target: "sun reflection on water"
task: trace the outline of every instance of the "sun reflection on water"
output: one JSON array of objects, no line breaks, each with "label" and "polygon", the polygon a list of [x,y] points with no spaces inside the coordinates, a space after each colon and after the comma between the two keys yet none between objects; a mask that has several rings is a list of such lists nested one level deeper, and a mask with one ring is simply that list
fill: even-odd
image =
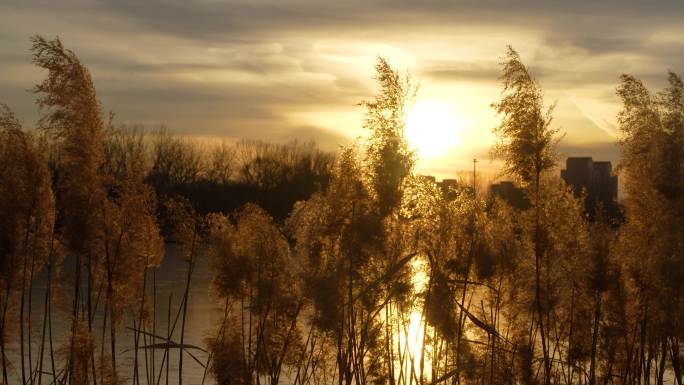
[{"label": "sun reflection on water", "polygon": [[[403,325],[403,332],[398,334],[400,354],[403,358],[401,363],[397,363],[401,368],[403,383],[415,383],[417,379],[421,377],[421,366],[423,367],[422,371],[426,376],[431,370],[431,362],[429,354],[430,346],[426,344],[425,349],[423,349],[426,341],[426,327],[422,303],[415,303],[407,321],[408,325]],[[412,282],[414,289],[417,293],[423,292],[426,288],[428,283],[428,278],[426,274],[426,262],[423,258],[418,258],[413,260],[411,264],[412,274]]]}]

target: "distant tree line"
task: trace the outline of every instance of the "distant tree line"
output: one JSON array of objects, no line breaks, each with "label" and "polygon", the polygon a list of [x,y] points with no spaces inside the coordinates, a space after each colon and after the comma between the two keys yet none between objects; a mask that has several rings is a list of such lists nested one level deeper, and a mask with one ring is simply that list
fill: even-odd
[{"label": "distant tree line", "polygon": [[148,132],[123,127],[115,130],[107,143],[108,155],[115,164],[126,163],[126,152],[134,151],[137,145],[145,152],[147,168],[146,180],[155,190],[157,195],[167,197],[180,195],[187,198],[200,213],[220,212],[229,213],[249,202],[257,203],[280,221],[285,219],[296,202],[307,198],[314,192],[324,190],[328,185],[335,154],[318,149],[314,142],[301,142],[295,141],[285,144],[277,144],[254,140],[242,140],[236,143],[222,141],[217,144],[204,144],[199,141],[168,133],[165,129]]},{"label": "distant tree line", "polygon": [[[502,59],[502,97],[493,106],[500,118],[492,154],[503,161],[506,173],[521,184],[530,207],[519,209],[464,188],[445,192],[432,181],[415,175],[415,158],[403,136],[406,110],[417,92],[412,82],[380,58],[375,66],[378,94],[364,103],[366,140],[342,149],[335,157],[306,144],[277,145],[251,141],[205,147],[162,131],[149,133],[118,128],[104,116],[87,69],[58,39],[50,40],[33,37],[33,63],[46,71],[46,78],[34,88],[41,111],[38,132],[26,132],[8,107],[0,109],[0,347],[3,382],[76,384],[169,383],[172,361],[180,385],[189,359],[204,367],[205,380],[225,384],[394,384],[682,384],[684,289],[684,89],[680,76],[669,72],[669,87],[655,94],[633,76],[623,75],[616,90],[623,106],[618,116],[623,156],[620,166],[626,189],[624,225],[617,226],[601,211],[586,213],[582,200],[554,173],[558,155],[554,149],[559,137],[541,87],[511,47]],[[203,348],[186,341],[189,294],[197,261],[208,255],[214,275],[212,284],[224,315]],[[157,313],[156,273],[165,253],[161,227],[178,248],[188,269],[179,306],[165,314]],[[134,338],[132,367],[121,365],[120,337],[125,328]],[[52,335],[54,314],[67,315],[70,322],[67,336]],[[10,362],[6,347],[17,340],[21,351],[17,362]],[[34,312],[36,291],[44,297],[42,311]],[[38,275],[47,276],[45,288],[33,288]]]}]

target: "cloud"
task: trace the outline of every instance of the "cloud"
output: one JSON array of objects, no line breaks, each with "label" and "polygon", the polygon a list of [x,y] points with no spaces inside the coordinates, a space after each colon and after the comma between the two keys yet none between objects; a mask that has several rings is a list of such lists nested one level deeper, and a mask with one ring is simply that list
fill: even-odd
[{"label": "cloud", "polygon": [[353,140],[339,133],[313,126],[303,126],[299,127],[293,127],[281,133],[277,136],[270,139],[282,142],[294,140],[305,141],[311,140],[316,142],[322,149],[333,151],[339,149],[339,146],[352,144]]},{"label": "cloud", "polygon": [[585,104],[576,98],[569,95],[568,99],[581,111],[584,116],[588,119],[596,126],[605,132],[609,137],[617,139],[619,135],[615,124],[612,122],[598,116],[591,111],[590,105]]},{"label": "cloud", "polygon": [[471,81],[496,82],[500,74],[500,67],[492,63],[463,62],[455,61],[450,62],[437,63],[431,64],[429,68],[422,71],[421,75],[433,78],[438,81],[442,80],[453,81],[457,81],[464,80]]},{"label": "cloud", "polygon": [[[154,124],[166,123],[174,131],[231,137],[287,138],[297,136],[317,138],[328,146],[355,137],[359,122],[349,116],[363,113],[355,104],[376,92],[371,69],[377,54],[387,56],[397,68],[411,70],[426,96],[450,99],[461,108],[460,114],[473,114],[472,141],[497,123],[489,106],[498,96],[499,59],[508,43],[517,48],[545,90],[548,101],[559,100],[558,123],[589,143],[607,141],[618,105],[614,90],[620,74],[627,71],[645,80],[651,88],[663,87],[666,69],[684,72],[684,28],[681,23],[684,5],[680,0],[639,1],[635,0],[579,1],[533,0],[425,0],[334,1],[322,0],[111,0],[85,1],[7,0],[0,5],[0,14],[8,15],[0,26],[0,98],[14,107],[29,123],[37,117],[32,95],[24,93],[44,75],[30,64],[29,35],[61,36],[90,69],[105,108],[114,110],[121,121]],[[487,148],[488,141],[470,147]]]}]

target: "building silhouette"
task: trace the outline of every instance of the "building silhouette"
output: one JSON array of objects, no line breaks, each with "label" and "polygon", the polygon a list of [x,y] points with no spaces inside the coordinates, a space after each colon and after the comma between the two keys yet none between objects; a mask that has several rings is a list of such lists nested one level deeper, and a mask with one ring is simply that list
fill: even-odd
[{"label": "building silhouette", "polygon": [[589,215],[593,216],[596,212],[597,208],[602,207],[609,216],[614,217],[618,214],[617,200],[618,188],[618,181],[617,176],[612,173],[612,166],[610,161],[595,161],[590,157],[569,157],[566,161],[566,168],[561,171],[561,178],[572,187],[576,196],[579,196],[582,192],[586,192],[585,209]]},{"label": "building silhouette", "polygon": [[520,209],[527,209],[530,205],[528,200],[523,191],[520,187],[516,186],[514,182],[510,181],[504,181],[490,185],[489,190],[490,195],[499,197],[513,207]]},{"label": "building silhouette", "polygon": [[[574,194],[579,197],[582,193],[586,194],[585,201],[585,210],[592,218],[597,213],[597,209],[601,207],[609,218],[619,219],[620,211],[617,203],[618,189],[618,177],[612,173],[612,165],[610,161],[595,161],[590,157],[569,157],[566,161],[566,168],[561,170],[561,177],[573,190]],[[523,189],[518,186],[512,181],[503,181],[489,185],[489,197],[499,197],[513,207],[524,210],[530,208],[530,202]],[[438,182],[434,176],[424,175],[424,179],[437,185],[447,199],[454,199],[462,193],[473,195],[474,188],[456,179],[444,179]]]},{"label": "building silhouette", "polygon": [[450,200],[456,199],[460,194],[465,194],[474,195],[474,189],[461,181],[454,179],[442,179],[441,181],[437,181],[435,177],[430,175],[421,175],[420,177],[425,181],[435,184],[441,191],[444,197]]}]

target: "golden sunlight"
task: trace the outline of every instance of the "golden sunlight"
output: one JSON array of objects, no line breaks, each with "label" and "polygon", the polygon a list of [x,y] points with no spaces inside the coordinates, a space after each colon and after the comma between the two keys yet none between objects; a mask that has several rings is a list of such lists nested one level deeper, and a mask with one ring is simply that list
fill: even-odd
[{"label": "golden sunlight", "polygon": [[406,124],[404,135],[411,149],[415,150],[421,159],[430,159],[440,157],[446,154],[449,149],[459,146],[462,142],[458,135],[459,131],[463,129],[464,120],[454,115],[447,105],[441,102],[433,101],[418,101],[413,107],[407,115]]},{"label": "golden sunlight", "polygon": [[[431,369],[431,360],[427,353],[431,348],[428,346],[424,346],[425,334],[425,321],[420,306],[416,306],[411,312],[408,321],[408,327],[404,326],[404,332],[399,334],[399,343],[400,349],[404,358],[401,369],[405,377],[411,379],[416,376],[421,376],[421,373],[430,373]],[[427,261],[416,259],[412,261],[411,266],[413,273],[412,282],[416,291],[421,292],[425,290],[428,283],[428,279],[425,270]],[[423,368],[421,371],[421,361],[423,361]],[[411,380],[407,381],[411,384]]]}]

